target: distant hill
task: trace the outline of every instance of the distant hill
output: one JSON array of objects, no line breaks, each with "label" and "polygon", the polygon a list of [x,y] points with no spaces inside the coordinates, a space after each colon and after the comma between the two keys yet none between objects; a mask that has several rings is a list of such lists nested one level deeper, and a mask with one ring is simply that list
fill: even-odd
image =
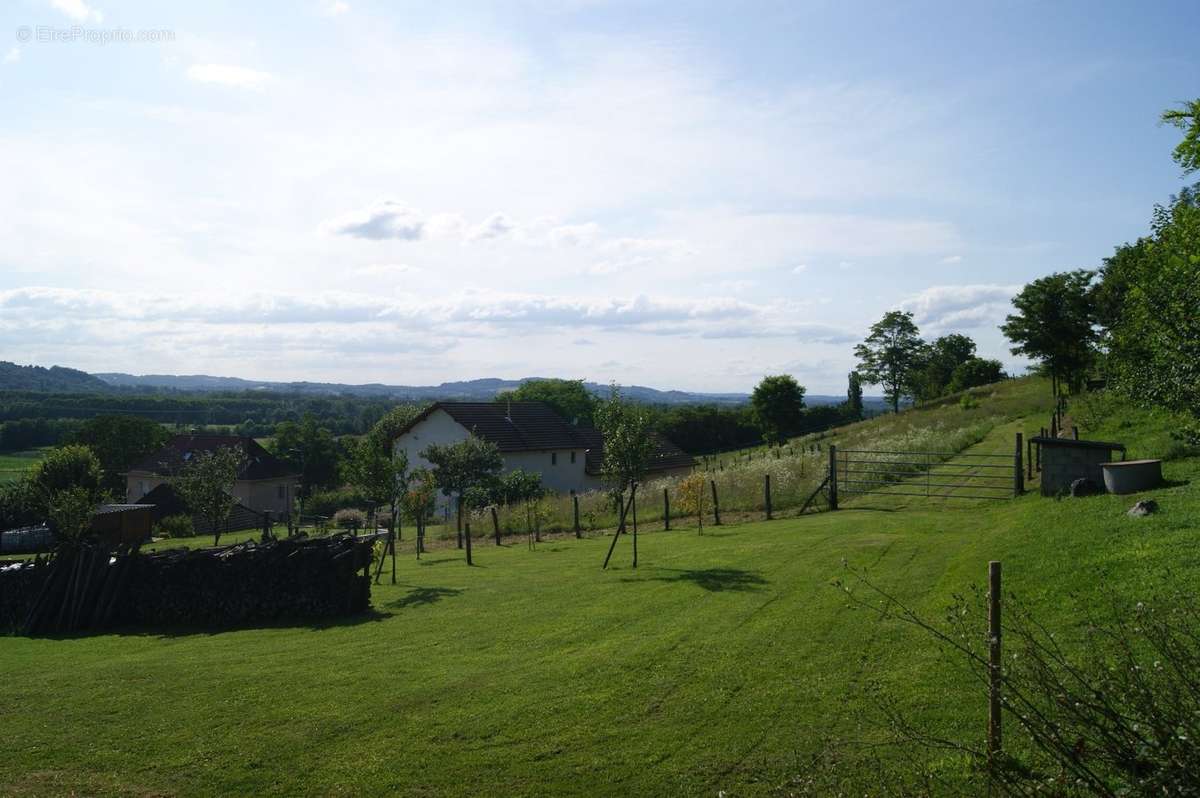
[{"label": "distant hill", "polygon": [[[99,373],[95,375],[110,386],[128,388],[152,388],[193,392],[214,391],[254,391],[337,396],[351,396],[421,400],[464,400],[487,401],[504,391],[515,389],[522,383],[538,377],[529,377],[516,380],[489,378],[441,383],[435,386],[412,386],[379,384],[347,384],[300,381],[296,382],[277,382],[205,375],[133,375],[122,373]],[[622,386],[623,395],[638,401],[668,405],[706,403],[733,405],[746,402],[750,395],[743,393],[712,393],[665,390],[636,386]],[[844,396],[810,395],[805,398],[810,405],[836,404],[844,401]],[[598,396],[606,396],[610,387],[597,383],[585,383],[586,387]],[[863,400],[868,409],[884,409],[884,400],[872,397]]]},{"label": "distant hill", "polygon": [[23,366],[7,361],[0,361],[0,390],[52,391],[57,392],[94,392],[107,390],[109,386],[102,380],[83,371],[57,366],[48,368],[37,366]]}]

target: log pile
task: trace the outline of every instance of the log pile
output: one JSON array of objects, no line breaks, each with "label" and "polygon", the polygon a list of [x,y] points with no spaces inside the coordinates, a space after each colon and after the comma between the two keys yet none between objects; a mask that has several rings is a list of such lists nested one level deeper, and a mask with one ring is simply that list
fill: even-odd
[{"label": "log pile", "polygon": [[369,569],[374,539],[341,537],[281,540],[264,543],[246,543],[223,548],[139,553],[135,547],[82,546],[58,551],[50,557],[0,568],[0,632],[23,634],[56,634],[121,627],[159,628],[180,627],[220,628],[251,623],[332,618],[365,611],[370,603]]}]

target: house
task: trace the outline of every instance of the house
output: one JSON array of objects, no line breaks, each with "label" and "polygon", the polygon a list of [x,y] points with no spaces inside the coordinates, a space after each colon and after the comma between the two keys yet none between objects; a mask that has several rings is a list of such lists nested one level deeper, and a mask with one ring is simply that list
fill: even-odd
[{"label": "house", "polygon": [[132,504],[138,503],[158,487],[169,483],[190,459],[200,454],[223,448],[240,449],[244,455],[244,464],[231,493],[240,505],[260,513],[269,511],[280,517],[288,513],[297,494],[300,475],[288,464],[274,456],[252,438],[240,436],[197,434],[174,436],[163,448],[139,462],[126,473],[126,502]]},{"label": "house", "polygon": [[[584,492],[602,488],[603,436],[597,429],[570,424],[547,404],[540,402],[439,402],[430,406],[400,431],[393,442],[394,451],[406,453],[410,468],[430,468],[430,463],[419,453],[432,444],[449,444],[464,440],[471,434],[495,444],[502,455],[504,472],[518,469],[539,474],[544,487],[557,492]],[[654,434],[655,448],[648,469],[648,479],[690,473],[695,460],[664,437]]]}]

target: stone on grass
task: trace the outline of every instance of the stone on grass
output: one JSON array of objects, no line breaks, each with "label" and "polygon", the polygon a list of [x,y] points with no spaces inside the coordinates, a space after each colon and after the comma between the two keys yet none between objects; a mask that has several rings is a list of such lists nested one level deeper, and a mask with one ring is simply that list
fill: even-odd
[{"label": "stone on grass", "polygon": [[1143,517],[1158,511],[1158,505],[1156,501],[1152,500],[1140,500],[1129,510],[1127,511],[1127,515],[1131,517]]}]

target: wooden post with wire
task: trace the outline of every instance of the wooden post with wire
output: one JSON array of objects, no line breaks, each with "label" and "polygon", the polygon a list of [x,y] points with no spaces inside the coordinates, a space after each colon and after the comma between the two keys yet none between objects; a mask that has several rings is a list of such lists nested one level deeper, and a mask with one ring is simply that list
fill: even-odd
[{"label": "wooden post with wire", "polygon": [[1014,496],[1021,496],[1024,492],[1024,469],[1022,461],[1023,449],[1023,433],[1018,431],[1015,438],[1014,469]]},{"label": "wooden post with wire", "polygon": [[668,488],[664,487],[663,490],[663,503],[664,531],[669,531],[671,518],[670,515],[670,504]]},{"label": "wooden post with wire", "polygon": [[772,509],[771,494],[770,473],[764,475],[764,494],[765,514],[766,520],[772,520]]},{"label": "wooden post with wire", "polygon": [[829,499],[829,509],[835,512],[838,508],[837,456],[837,446],[832,444],[828,447],[829,469],[828,483]]},{"label": "wooden post with wire", "polygon": [[717,488],[715,480],[710,480],[711,491],[713,502],[714,526],[717,526],[721,525],[720,513]]},{"label": "wooden post with wire", "polygon": [[989,660],[989,704],[987,738],[987,748],[989,771],[993,769],[1002,751],[1002,720],[1001,716],[1002,704],[1001,693],[1002,673],[1001,620],[1001,561],[989,561],[988,617]]}]

